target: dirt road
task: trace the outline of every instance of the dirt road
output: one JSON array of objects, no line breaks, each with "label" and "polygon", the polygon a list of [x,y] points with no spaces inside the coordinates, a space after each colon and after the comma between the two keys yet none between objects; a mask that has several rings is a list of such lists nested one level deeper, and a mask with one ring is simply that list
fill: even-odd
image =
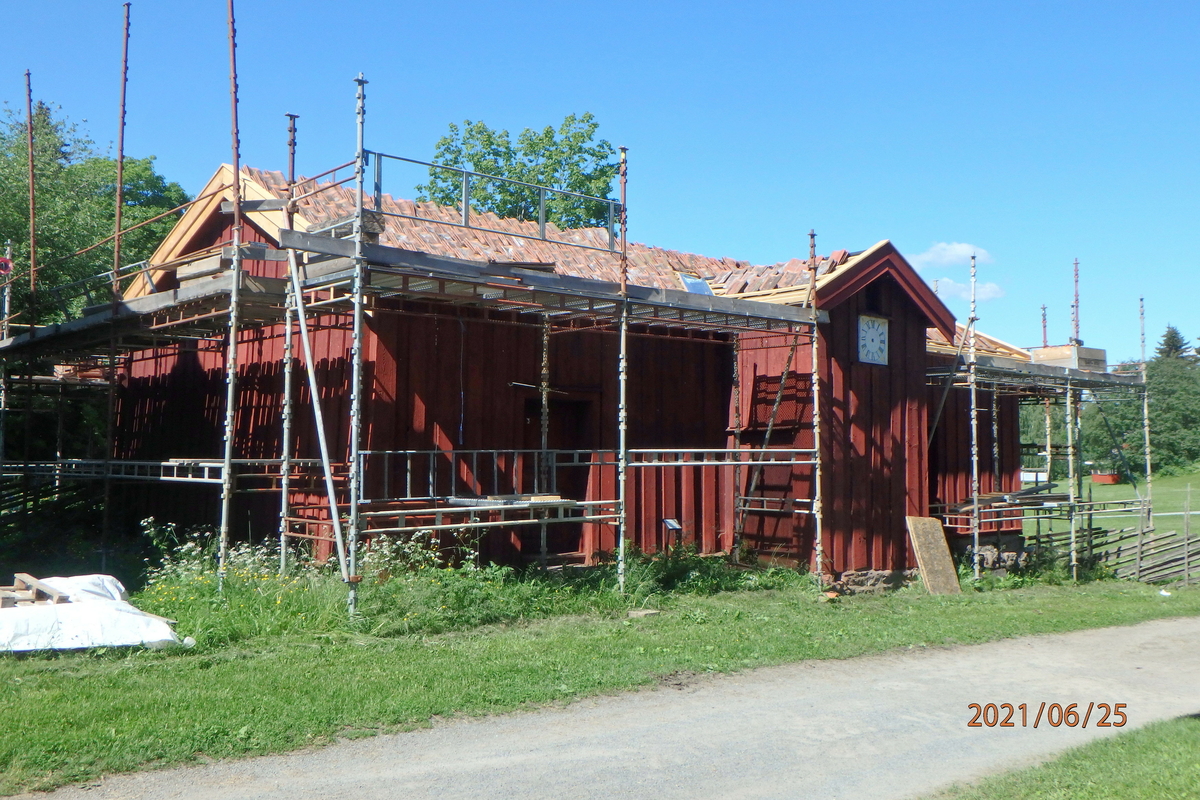
[{"label": "dirt road", "polygon": [[[1138,625],[1002,641],[976,646],[913,650],[851,660],[810,662],[665,685],[657,690],[581,701],[568,707],[436,725],[433,729],[366,739],[294,754],[111,777],[91,787],[73,787],[36,798],[163,798],[257,800],[439,798],[868,798],[874,799],[918,797],[951,783],[1030,764],[1118,729],[1095,727],[1099,714],[1094,709],[1087,728],[1033,724],[1040,703],[1080,704],[1080,719],[1089,703],[1125,703],[1129,729],[1157,720],[1200,711],[1200,618],[1185,618]],[[1015,728],[970,728],[968,703],[1029,703],[1026,727],[1015,713]]]}]

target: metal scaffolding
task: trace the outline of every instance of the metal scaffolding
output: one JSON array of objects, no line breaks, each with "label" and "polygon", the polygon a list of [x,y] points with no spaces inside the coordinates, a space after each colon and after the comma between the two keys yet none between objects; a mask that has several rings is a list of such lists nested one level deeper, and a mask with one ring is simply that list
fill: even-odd
[{"label": "metal scaffolding", "polygon": [[[967,345],[967,358],[962,360],[962,339],[952,363],[928,369],[929,384],[943,387],[942,403],[951,388],[965,388],[969,393],[970,435],[970,503],[963,507],[943,509],[942,516],[948,530],[966,530],[970,536],[974,578],[981,576],[981,528],[992,524],[999,534],[1002,524],[1032,521],[1040,528],[1042,521],[1067,521],[1069,557],[1073,579],[1078,579],[1080,564],[1080,521],[1086,521],[1089,542],[1092,516],[1098,512],[1139,515],[1138,540],[1152,528],[1150,492],[1134,501],[1085,501],[1082,490],[1081,406],[1085,398],[1098,403],[1105,400],[1135,398],[1141,400],[1147,486],[1150,479],[1149,415],[1144,366],[1144,332],[1142,371],[1138,374],[1097,372],[1033,363],[1005,357],[979,354],[977,347],[975,289],[977,275],[973,256],[971,268],[971,314],[963,336]],[[980,451],[979,388],[990,392],[993,475],[999,477],[998,422],[998,399],[1003,395],[1041,404],[1044,408],[1045,482],[1034,491],[996,492],[986,499],[980,493]],[[1066,460],[1069,490],[1062,499],[1041,493],[1050,489],[1055,455]],[[1056,447],[1052,440],[1052,407],[1064,406],[1065,447]],[[935,430],[941,415],[940,405],[932,423]],[[931,430],[930,444],[936,431]]]},{"label": "metal scaffolding", "polygon": [[[292,539],[331,539],[354,613],[360,546],[365,536],[432,530],[481,531],[497,527],[537,526],[541,531],[540,562],[546,564],[546,526],[561,523],[595,522],[616,527],[617,570],[623,589],[628,527],[628,480],[633,470],[695,468],[759,469],[770,464],[812,467],[814,496],[804,511],[815,518],[817,568],[823,569],[820,482],[821,431],[819,357],[815,324],[828,318],[812,306],[796,307],[635,285],[628,282],[627,157],[622,149],[619,202],[374,152],[365,146],[366,79],[356,78],[356,154],[354,160],[301,183],[294,176],[295,117],[289,115],[289,165],[286,201],[246,201],[243,197],[238,149],[236,74],[231,23],[230,79],[232,87],[234,175],[223,211],[233,214],[230,239],[169,264],[119,264],[99,278],[121,291],[137,281],[146,291],[53,325],[35,326],[0,340],[6,377],[13,365],[47,358],[83,370],[124,355],[186,342],[224,345],[223,453],[216,459],[126,460],[108,448],[103,459],[58,458],[3,463],[3,474],[81,479],[178,481],[221,486],[218,574],[224,579],[235,494],[253,491],[279,491],[280,570],[287,570],[287,552]],[[363,439],[366,311],[404,313],[414,303],[482,309],[486,321],[528,325],[541,331],[539,451],[463,451],[384,451],[365,449]],[[814,448],[631,450],[628,435],[629,337],[685,333],[729,345],[743,332],[778,334],[812,339]],[[460,227],[474,228],[470,207],[470,181],[511,182],[538,194],[540,239],[562,246],[605,251],[552,233],[546,225],[546,203],[555,194],[597,203],[608,210],[609,252],[620,256],[620,284],[560,275],[527,265],[469,261],[384,246],[374,241],[380,217],[401,216],[383,210],[383,164],[394,160],[459,172],[465,185]],[[549,350],[552,333],[581,329],[617,333],[617,450],[561,451],[549,449]],[[243,331],[279,327],[283,335],[281,445],[278,458],[237,458],[238,350]],[[312,317],[333,315],[349,322],[351,371],[347,455],[343,463],[330,452],[312,343]],[[616,497],[583,501],[545,498],[556,482],[558,470],[616,463]],[[290,228],[299,202],[353,181],[354,214],[303,232]],[[295,457],[294,338],[299,338],[319,452],[317,459]],[[279,250],[243,241],[243,214],[268,208],[286,211],[287,226],[280,233]],[[488,452],[496,477],[490,485],[472,468],[472,487],[438,485],[438,466]],[[408,479],[400,498],[385,478],[383,500],[404,500],[394,508],[374,511],[366,473],[377,462],[385,472],[403,461]],[[295,479],[302,476],[323,482],[327,513],[317,517],[297,515],[290,498]],[[210,264],[217,265],[204,281],[190,281],[176,289],[158,291],[151,274]],[[252,258],[286,263],[286,279],[254,277],[242,268]],[[414,458],[433,458],[426,472],[428,491],[412,487]],[[534,464],[537,477],[530,493],[517,472],[517,462]],[[498,501],[502,485],[527,496]],[[8,414],[8,380],[2,380],[0,398]],[[353,168],[353,178],[337,180],[337,169]],[[384,299],[399,301],[399,311],[378,306]],[[73,289],[91,292],[88,281]]]}]

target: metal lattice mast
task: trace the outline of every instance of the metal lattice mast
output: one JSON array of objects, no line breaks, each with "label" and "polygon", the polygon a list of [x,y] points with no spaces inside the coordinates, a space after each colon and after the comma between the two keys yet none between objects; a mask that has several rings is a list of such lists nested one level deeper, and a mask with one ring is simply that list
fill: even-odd
[{"label": "metal lattice mast", "polygon": [[349,561],[349,589],[347,602],[351,614],[355,613],[357,596],[357,553],[360,529],[360,498],[362,483],[361,447],[363,375],[363,347],[365,264],[363,243],[364,225],[364,186],[367,155],[364,146],[365,108],[365,87],[367,82],[361,72],[356,79],[356,125],[357,141],[355,171],[355,216],[353,226],[354,249],[353,306],[352,375],[349,441],[349,519],[348,523]]},{"label": "metal lattice mast", "polygon": [[232,261],[230,272],[230,294],[228,316],[228,338],[226,358],[226,388],[222,472],[222,484],[218,563],[218,588],[223,591],[234,493],[233,460],[236,430],[236,413],[240,290],[241,284],[241,236],[242,214],[241,206],[240,145],[238,118],[238,92],[236,62],[236,33],[234,9],[234,0],[227,0],[229,41],[233,194]]}]

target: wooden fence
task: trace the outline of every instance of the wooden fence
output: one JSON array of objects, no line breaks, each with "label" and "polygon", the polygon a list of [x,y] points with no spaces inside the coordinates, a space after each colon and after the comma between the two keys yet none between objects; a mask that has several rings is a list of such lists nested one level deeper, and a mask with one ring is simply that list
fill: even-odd
[{"label": "wooden fence", "polygon": [[[1200,580],[1200,543],[1191,534],[1189,518],[1185,517],[1183,531],[1169,531],[1143,530],[1136,526],[1112,530],[1095,528],[1077,531],[1076,546],[1081,562],[1092,561],[1109,567],[1117,577],[1134,579],[1149,583],[1182,582],[1186,585]],[[1029,538],[1032,544],[1064,551],[1070,551],[1071,542],[1070,531],[1058,531]]]}]

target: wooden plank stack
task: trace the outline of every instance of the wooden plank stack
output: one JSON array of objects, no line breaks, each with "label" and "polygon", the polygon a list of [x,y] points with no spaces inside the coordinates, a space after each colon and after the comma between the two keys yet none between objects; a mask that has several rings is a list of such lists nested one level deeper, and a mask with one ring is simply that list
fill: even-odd
[{"label": "wooden plank stack", "polygon": [[13,585],[7,586],[0,586],[0,608],[7,608],[40,604],[57,604],[71,602],[68,595],[25,573],[16,573]]}]

